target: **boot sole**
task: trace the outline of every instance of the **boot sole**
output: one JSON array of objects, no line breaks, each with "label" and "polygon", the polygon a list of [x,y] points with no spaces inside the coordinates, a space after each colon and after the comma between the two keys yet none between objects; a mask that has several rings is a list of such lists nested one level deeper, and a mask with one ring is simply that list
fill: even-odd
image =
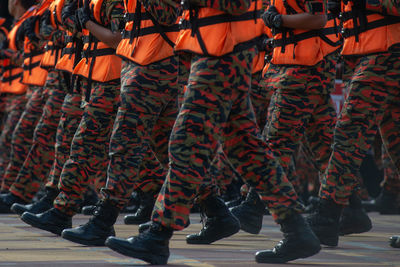
[{"label": "boot sole", "polygon": [[187,244],[210,244],[219,240],[233,235],[240,231],[240,227],[237,227],[239,228],[233,230],[229,232],[224,233],[220,234],[222,235],[214,236],[214,238],[210,240],[192,239],[186,239]]},{"label": "boot sole", "polygon": [[12,212],[16,214],[21,216],[24,212],[28,211],[29,213],[29,210],[27,209],[21,209],[17,206],[12,205],[10,209]]},{"label": "boot sole", "polygon": [[88,246],[105,246],[105,242],[108,237],[107,237],[103,239],[89,240],[81,239],[73,235],[69,235],[69,234],[65,232],[61,232],[61,237],[72,242]]},{"label": "boot sole", "polygon": [[243,224],[241,222],[241,229],[246,232],[252,234],[259,234],[261,230],[262,226],[262,223],[261,225],[257,224],[258,225],[252,224],[247,224],[249,223]]},{"label": "boot sole", "polygon": [[47,231],[60,236],[62,231],[67,228],[73,227],[71,226],[63,228],[61,228],[58,226],[43,224],[39,222],[34,219],[30,218],[29,215],[27,216],[22,215],[20,218],[21,218],[21,220],[30,225],[36,228]]},{"label": "boot sole", "polygon": [[336,237],[322,236],[318,235],[318,237],[320,241],[321,244],[324,245],[332,247],[336,247],[338,244],[339,239],[338,236]]},{"label": "boot sole", "polygon": [[347,228],[339,231],[339,235],[342,236],[352,234],[358,234],[370,231],[372,229],[372,225],[367,225],[363,227],[353,228]]},{"label": "boot sole", "polygon": [[168,257],[162,256],[156,256],[153,254],[147,252],[141,251],[134,251],[130,248],[125,247],[119,243],[118,244],[114,243],[113,239],[107,239],[105,243],[106,246],[115,251],[123,255],[142,260],[149,263],[153,265],[166,265],[168,260]]},{"label": "boot sole", "polygon": [[276,258],[260,259],[256,257],[256,262],[259,263],[284,263],[298,259],[303,258],[307,258],[317,254],[321,250],[321,246],[315,247],[316,248],[312,248],[312,250],[307,253],[301,254],[296,255],[296,256],[280,258]]}]

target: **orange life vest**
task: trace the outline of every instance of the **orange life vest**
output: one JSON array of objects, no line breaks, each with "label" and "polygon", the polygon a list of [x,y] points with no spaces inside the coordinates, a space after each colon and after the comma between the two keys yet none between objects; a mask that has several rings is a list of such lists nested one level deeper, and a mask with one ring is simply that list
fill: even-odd
[{"label": "orange life vest", "polygon": [[[82,76],[86,78],[90,81],[105,82],[120,79],[121,67],[121,58],[115,55],[115,50],[104,43],[98,40],[86,29],[82,29],[83,37],[83,42],[84,44],[82,52],[82,58],[74,69],[73,74]],[[97,23],[101,25],[102,21],[100,15],[103,0],[92,0],[89,6],[94,17]]]},{"label": "orange life vest", "polygon": [[362,11],[358,9],[353,9],[353,3],[349,1],[347,4],[343,4],[341,17],[343,26],[342,33],[344,40],[343,48],[341,54],[344,55],[363,55],[384,52],[388,51],[391,46],[400,43],[400,17],[392,16],[386,16],[370,11]]},{"label": "orange life vest", "polygon": [[198,54],[209,56],[220,56],[228,54],[235,51],[239,51],[253,46],[259,37],[263,34],[265,25],[260,17],[261,13],[262,1],[255,1],[253,0],[248,11],[240,15],[231,15],[225,12],[216,9],[205,7],[200,7],[183,11],[182,18],[180,22],[180,26],[181,30],[178,36],[175,47],[175,51],[187,51]]},{"label": "orange life vest", "polygon": [[[66,34],[64,38],[65,46],[62,51],[60,59],[57,62],[55,69],[68,72],[72,74],[75,66],[79,61],[81,57],[81,53],[82,47],[81,40],[76,37],[72,32],[66,30]],[[61,15],[65,2],[64,0],[55,0],[56,4],[55,11],[54,9],[52,18],[55,24],[59,26],[62,29]]]},{"label": "orange life vest", "polygon": [[[54,68],[58,61],[61,57],[61,51],[63,47],[58,45],[55,45],[53,41],[48,41],[45,47],[45,52],[43,55],[40,66],[45,69]],[[55,0],[50,4],[49,9],[51,15],[50,16],[50,21],[54,29],[62,29],[61,26],[61,14],[62,8],[64,4],[64,0]]]},{"label": "orange life vest", "polygon": [[179,27],[178,23],[172,26],[166,26],[160,25],[142,5],[140,0],[126,0],[124,1],[126,13],[125,16],[126,21],[125,28],[123,32],[123,38],[117,48],[117,55],[141,65],[147,65],[164,59],[173,56],[174,54],[173,48],[179,32]]},{"label": "orange life vest", "polygon": [[[328,21],[326,25],[323,29],[314,30],[294,29],[285,28],[274,36],[274,48],[271,63],[285,65],[304,65],[311,66],[315,65],[322,60],[327,55],[338,49],[341,44],[340,37],[337,26],[339,21],[332,15],[328,13]],[[275,6],[280,14],[289,15],[303,13],[305,12],[298,4],[296,0],[275,0]]]},{"label": "orange life vest", "polygon": [[[5,59],[3,63],[3,74],[1,80],[1,92],[17,94],[21,94],[25,93],[27,89],[27,85],[21,83],[23,68],[20,66],[13,64],[10,59]],[[8,48],[14,51],[19,51],[17,44],[16,36],[18,29],[21,25],[24,20],[32,15],[35,11],[35,7],[31,7],[20,17],[18,21],[16,21],[13,27],[10,31],[7,37],[8,41]]]},{"label": "orange life vest", "polygon": [[[43,86],[46,80],[48,71],[40,67],[41,60],[44,53],[43,48],[37,48],[33,47],[28,38],[25,36],[24,47],[24,59],[23,70],[24,68],[22,82],[28,85],[32,85]],[[52,0],[43,0],[42,4],[36,8],[32,16],[39,16],[43,14],[48,8]],[[35,28],[35,32],[39,33],[39,21],[36,21]]]}]

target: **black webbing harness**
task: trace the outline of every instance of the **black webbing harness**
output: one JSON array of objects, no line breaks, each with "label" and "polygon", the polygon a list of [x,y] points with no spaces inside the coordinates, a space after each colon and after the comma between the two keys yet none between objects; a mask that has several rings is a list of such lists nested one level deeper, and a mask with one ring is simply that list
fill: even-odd
[{"label": "black webbing harness", "polygon": [[[135,11],[134,13],[126,13],[124,16],[126,22],[133,21],[133,26],[132,30],[124,30],[122,35],[124,39],[128,39],[131,41],[128,43],[132,44],[133,39],[143,36],[153,34],[160,34],[163,39],[173,48],[175,44],[167,35],[167,33],[172,32],[179,32],[179,25],[175,24],[171,26],[165,26],[158,23],[154,18],[148,11],[142,12],[142,6],[141,1],[137,1]],[[141,28],[141,22],[144,20],[152,20],[153,26]],[[135,53],[136,42],[135,41],[134,47],[132,51],[131,56]]]},{"label": "black webbing harness", "polygon": [[[357,9],[353,9],[347,12],[342,12],[339,17],[343,23],[349,20],[353,21],[354,28],[350,29],[342,29],[341,33],[344,38],[348,38],[354,36],[357,43],[359,40],[359,34],[366,31],[386,26],[395,24],[400,23],[400,17],[395,16],[385,15],[367,10]],[[383,16],[383,18],[370,22],[368,22],[367,16],[374,14],[379,14]],[[344,2],[347,3],[348,1]]]},{"label": "black webbing harness", "polygon": [[[334,20],[334,27],[328,27],[320,29],[312,30],[304,32],[297,34],[295,34],[293,30],[288,28],[284,28],[279,32],[282,33],[282,38],[273,40],[273,47],[281,47],[281,52],[284,53],[285,51],[285,47],[290,44],[294,44],[293,53],[293,59],[295,59],[295,48],[298,43],[305,40],[315,37],[319,37],[323,41],[329,45],[333,47],[338,47],[342,44],[342,40],[334,41],[331,40],[326,36],[334,34],[338,36],[339,32],[339,28],[336,22],[335,18],[336,18],[333,14],[329,13],[327,16],[327,20]],[[283,2],[286,10],[287,14],[297,14],[296,10],[288,4],[286,0],[284,0]]]},{"label": "black webbing harness", "polygon": [[[256,22],[261,16],[261,10],[257,10],[257,0],[252,0],[252,2],[256,2],[254,11],[246,12],[240,15],[231,15],[226,13],[218,15],[211,16],[203,18],[198,18],[199,7],[191,3],[190,0],[183,0],[183,9],[189,11],[189,20],[181,19],[179,23],[180,29],[184,30],[189,29],[191,30],[191,35],[192,37],[196,36],[203,54],[207,56],[210,56],[206,47],[203,37],[202,38],[199,28],[203,27],[222,23],[233,22],[245,21],[254,20],[256,24]],[[254,43],[258,37],[254,38],[256,39],[250,41],[249,43],[237,45],[234,49],[234,52],[242,49],[248,46],[251,46],[250,43]]]}]

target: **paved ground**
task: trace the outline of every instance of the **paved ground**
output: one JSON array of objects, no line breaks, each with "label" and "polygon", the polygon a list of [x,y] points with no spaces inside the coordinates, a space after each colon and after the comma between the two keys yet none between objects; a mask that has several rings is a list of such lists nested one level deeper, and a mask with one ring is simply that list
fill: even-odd
[{"label": "paved ground", "polygon": [[[52,234],[31,227],[25,224],[15,215],[0,215],[0,266],[54,266],[58,267],[71,266],[139,266],[146,265],[144,262],[126,257],[113,252],[105,247],[89,247],[77,245]],[[258,250],[270,248],[282,237],[278,228],[269,216],[265,216],[263,229],[260,235],[250,235],[242,231],[234,236],[217,242],[211,245],[187,245],[185,241],[185,235],[198,231],[201,227],[198,214],[194,214],[191,218],[192,223],[190,227],[184,231],[175,233],[171,243],[171,256],[169,260],[169,266],[197,266],[201,267],[218,266],[228,267],[245,266],[261,266],[254,261],[254,253]],[[342,237],[338,248],[325,248],[316,256],[291,262],[288,266],[360,266],[364,267],[371,266],[400,266],[400,249],[395,249],[388,246],[388,237],[393,234],[400,234],[400,216],[383,216],[376,213],[370,213],[374,226],[370,232],[364,234]],[[116,226],[117,236],[128,237],[137,233],[137,226],[123,226],[121,214]],[[74,225],[84,224],[89,217],[81,215],[74,217]],[[285,266],[283,265],[264,265],[268,266]]]}]

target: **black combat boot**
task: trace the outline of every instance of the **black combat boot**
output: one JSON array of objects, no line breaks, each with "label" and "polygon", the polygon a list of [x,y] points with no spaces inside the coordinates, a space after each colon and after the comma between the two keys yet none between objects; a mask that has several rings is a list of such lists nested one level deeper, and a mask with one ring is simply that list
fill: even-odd
[{"label": "black combat boot", "polygon": [[225,203],[228,208],[232,208],[237,206],[241,204],[246,198],[246,196],[245,195],[241,195],[236,198],[227,202],[225,202]]},{"label": "black combat boot", "polygon": [[304,213],[312,213],[317,209],[320,198],[316,196],[310,196],[308,199],[307,204],[305,208]]},{"label": "black combat boot", "polygon": [[14,203],[11,207],[11,211],[19,215],[21,215],[26,211],[33,214],[38,214],[46,211],[52,208],[54,199],[56,198],[59,192],[59,190],[58,189],[50,188],[46,188],[46,192],[44,196],[40,198],[37,202],[30,204],[25,205],[17,203]]},{"label": "black combat boot", "polygon": [[390,241],[390,246],[392,246],[394,248],[400,248],[400,236],[392,236],[391,238],[390,236],[389,243]]},{"label": "black combat boot", "polygon": [[37,214],[32,213],[28,212],[24,212],[21,217],[22,221],[34,227],[59,235],[61,235],[61,233],[64,229],[72,227],[72,216],[67,215],[55,208],[51,208],[45,212]]},{"label": "black combat boot", "polygon": [[355,194],[352,194],[349,200],[349,206],[345,207],[342,212],[339,223],[339,235],[345,235],[357,233],[361,233],[368,232],[372,228],[372,224],[370,219],[367,214],[362,207],[361,199]]},{"label": "black combat boot", "polygon": [[148,222],[141,224],[138,226],[138,232],[141,233],[149,229],[150,229],[151,225],[152,225],[152,221],[148,221]]},{"label": "black combat boot", "polygon": [[339,238],[339,220],[342,212],[343,206],[336,203],[332,200],[324,199],[320,199],[318,207],[315,212],[307,217],[307,221],[315,234],[319,239],[321,244],[329,246],[337,246]]},{"label": "black combat boot", "polygon": [[84,215],[94,215],[94,213],[96,210],[97,206],[95,205],[89,205],[87,206],[83,206],[81,212]]},{"label": "black combat boot", "polygon": [[271,250],[260,251],[256,253],[255,258],[258,263],[283,263],[297,259],[309,257],[318,253],[321,248],[319,241],[305,220],[300,214],[295,213],[280,223],[284,238]]},{"label": "black combat boot", "polygon": [[375,202],[376,206],[376,210],[381,214],[388,215],[395,214],[399,214],[399,208],[397,200],[397,196],[398,194],[391,192],[383,188],[380,194],[376,199]]},{"label": "black combat boot", "polygon": [[97,206],[96,210],[93,216],[86,224],[70,229],[66,229],[62,232],[61,236],[65,239],[77,243],[90,246],[103,246],[106,239],[110,236],[115,236],[115,231],[113,225],[114,225],[119,214],[119,209],[114,206],[107,200],[101,200]]},{"label": "black combat boot", "polygon": [[154,222],[151,225],[149,230],[142,233],[135,237],[131,237],[127,239],[123,239],[114,237],[107,238],[105,245],[117,252],[127,256],[135,258],[140,259],[153,265],[166,265],[170,254],[169,249],[169,241],[173,234],[173,230],[165,227],[158,223]]},{"label": "black combat boot", "polygon": [[261,231],[263,219],[263,215],[265,214],[265,206],[255,189],[251,188],[248,193],[246,199],[238,206],[234,207],[230,209],[234,216],[238,218],[240,222],[241,228],[244,231],[253,234],[257,234]]},{"label": "black combat boot", "polygon": [[236,233],[240,230],[240,223],[238,219],[230,212],[222,198],[215,196],[210,196],[200,203],[206,217],[206,220],[202,228],[199,233],[186,236],[186,240],[188,244],[210,244],[216,241],[221,239],[232,235]]},{"label": "black combat boot", "polygon": [[138,191],[139,196],[140,200],[140,205],[136,212],[134,214],[126,215],[124,218],[124,223],[127,224],[132,224],[137,225],[150,221],[152,212],[154,206],[155,200],[154,192],[150,192],[144,193],[140,191]]},{"label": "black combat boot", "polygon": [[15,195],[10,192],[3,194],[0,195],[0,214],[11,213],[11,209],[10,211],[11,206],[15,203],[26,204],[26,202],[22,199],[19,197]]}]

